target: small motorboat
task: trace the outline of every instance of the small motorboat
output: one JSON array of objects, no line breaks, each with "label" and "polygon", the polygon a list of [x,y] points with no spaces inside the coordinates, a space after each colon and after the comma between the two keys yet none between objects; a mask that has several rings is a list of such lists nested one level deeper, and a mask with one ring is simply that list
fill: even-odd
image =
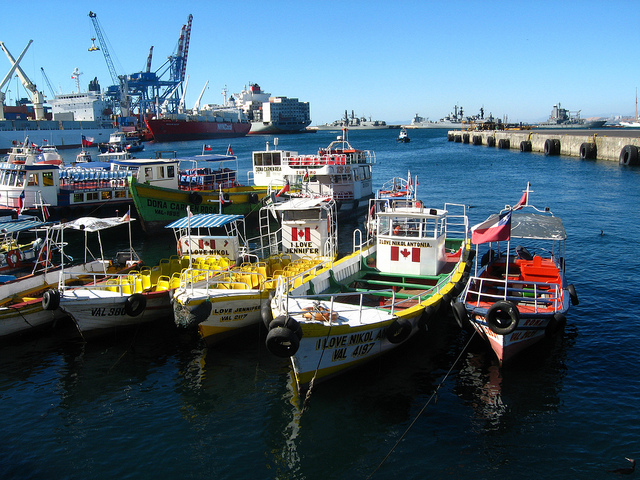
[{"label": "small motorboat", "polygon": [[[529,203],[530,187],[529,183],[520,201],[513,207],[509,206],[471,229],[472,243],[483,247],[476,257],[475,271],[458,300],[452,304],[455,319],[461,327],[473,327],[492,347],[501,365],[526,348],[553,334],[563,328],[570,305],[578,305],[578,299],[574,286],[566,283],[564,264],[566,233],[561,219],[553,215],[549,209],[539,209]],[[512,249],[513,239],[523,242]]]},{"label": "small motorboat", "polygon": [[406,143],[410,142],[410,139],[407,132],[405,128],[402,128],[397,138],[397,142],[402,143]]}]

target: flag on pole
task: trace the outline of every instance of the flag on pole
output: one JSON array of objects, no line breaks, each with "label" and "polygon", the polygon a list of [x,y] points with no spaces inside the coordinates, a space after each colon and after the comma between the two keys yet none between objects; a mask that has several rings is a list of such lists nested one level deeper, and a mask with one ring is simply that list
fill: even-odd
[{"label": "flag on pole", "polygon": [[19,196],[18,199],[18,213],[21,214],[24,208],[25,195],[25,191],[23,190]]},{"label": "flag on pole", "polygon": [[523,206],[527,205],[528,201],[528,191],[525,191],[522,196],[520,200],[518,202],[513,208],[513,210],[518,210],[522,208]]},{"label": "flag on pole", "polygon": [[305,172],[303,179],[304,182],[309,181],[309,173],[308,168]]},{"label": "flag on pole", "polygon": [[87,137],[84,135],[82,135],[82,147],[89,147],[93,146],[94,142],[94,138],[92,137]]},{"label": "flag on pole", "polygon": [[290,185],[288,180],[287,180],[285,185],[282,188],[276,195],[276,197],[279,197],[280,195],[285,193],[289,191],[290,189]]},{"label": "flag on pole", "polygon": [[407,184],[407,189],[411,189],[413,185],[413,181],[411,175],[409,170]]},{"label": "flag on pole", "polygon": [[220,213],[222,213],[222,207],[224,206],[225,202],[224,196],[222,188],[222,184],[219,184],[219,195],[220,209]]},{"label": "flag on pole", "polygon": [[227,151],[227,155],[234,155],[233,152],[233,151],[230,145],[229,144]]},{"label": "flag on pole", "polygon": [[511,216],[512,210],[508,210],[508,211],[498,215],[496,214],[491,215],[488,219],[481,223],[476,225],[471,228],[471,243],[478,244],[499,241],[505,241],[510,239],[511,223]]},{"label": "flag on pole", "polygon": [[207,144],[205,144],[203,148],[204,151],[212,151],[212,149],[211,145]]},{"label": "flag on pole", "polygon": [[44,221],[47,221],[50,216],[50,213],[48,209],[47,205],[42,205],[42,209],[43,217]]},{"label": "flag on pole", "polygon": [[123,216],[121,219],[122,222],[129,222],[131,221],[130,212],[130,206],[128,210]]}]

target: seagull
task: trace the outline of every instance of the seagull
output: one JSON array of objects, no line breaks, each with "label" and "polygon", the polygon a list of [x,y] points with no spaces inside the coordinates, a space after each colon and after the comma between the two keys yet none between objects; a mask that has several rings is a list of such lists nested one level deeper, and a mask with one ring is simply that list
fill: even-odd
[{"label": "seagull", "polygon": [[634,472],[635,468],[636,460],[625,457],[625,459],[631,463],[631,467],[624,467],[613,470],[610,470],[611,473],[622,474],[631,474]]}]

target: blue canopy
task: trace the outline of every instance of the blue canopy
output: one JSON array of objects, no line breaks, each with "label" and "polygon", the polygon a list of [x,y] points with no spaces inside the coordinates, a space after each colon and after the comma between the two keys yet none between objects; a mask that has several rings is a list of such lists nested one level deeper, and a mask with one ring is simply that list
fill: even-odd
[{"label": "blue canopy", "polygon": [[211,228],[222,227],[230,223],[244,219],[244,216],[240,215],[222,214],[196,214],[191,216],[191,218],[187,217],[177,220],[165,226],[165,228],[171,228],[175,229],[186,228]]},{"label": "blue canopy", "polygon": [[0,234],[13,233],[19,232],[42,226],[46,223],[36,218],[29,218],[27,219],[19,219],[0,222]]}]

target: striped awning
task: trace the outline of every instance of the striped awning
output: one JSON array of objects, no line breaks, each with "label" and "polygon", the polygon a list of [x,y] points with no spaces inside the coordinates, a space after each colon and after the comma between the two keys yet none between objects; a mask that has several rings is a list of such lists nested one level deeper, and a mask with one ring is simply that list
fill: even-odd
[{"label": "striped awning", "polygon": [[243,215],[217,214],[196,214],[191,216],[191,218],[187,217],[177,220],[165,226],[165,228],[181,229],[182,228],[211,228],[222,227],[230,223],[244,219]]},{"label": "striped awning", "polygon": [[42,226],[45,223],[36,218],[31,218],[27,219],[19,219],[0,222],[0,235],[11,233],[15,233],[23,231]]}]

